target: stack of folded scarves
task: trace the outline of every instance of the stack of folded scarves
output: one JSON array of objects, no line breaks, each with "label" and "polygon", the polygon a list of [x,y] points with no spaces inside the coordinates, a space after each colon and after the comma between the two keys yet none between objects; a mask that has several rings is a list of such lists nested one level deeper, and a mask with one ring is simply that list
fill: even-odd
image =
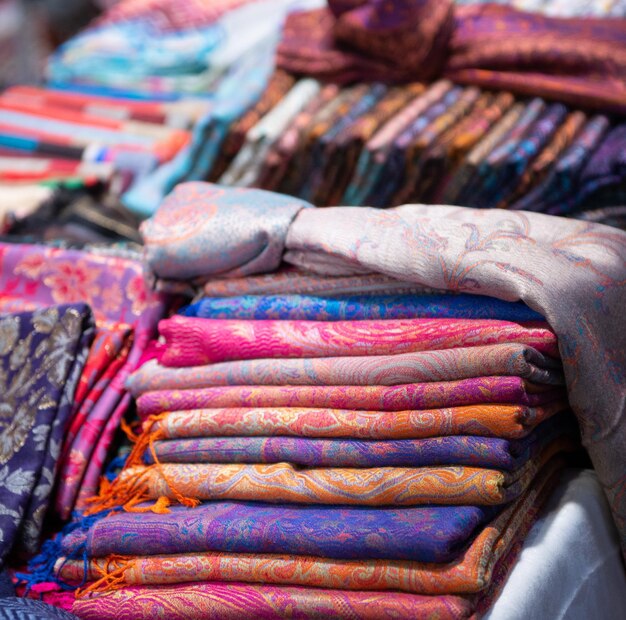
[{"label": "stack of folded scarves", "polygon": [[22,244],[0,244],[1,267],[0,272],[0,312],[32,311],[63,303],[88,303],[95,320],[95,334],[71,401],[71,408],[60,446],[52,502],[55,514],[62,519],[68,519],[75,508],[80,508],[85,500],[96,492],[100,475],[115,433],[130,402],[130,396],[123,387],[126,379],[136,367],[164,311],[165,298],[150,291],[144,280],[142,264],[139,260],[109,254]]},{"label": "stack of folded scarves", "polygon": [[[555,335],[540,317],[523,305],[467,295],[432,295],[384,277],[325,278],[312,275],[301,279],[282,274],[231,280],[240,293],[271,288],[282,294],[206,298],[160,324],[161,344],[154,344],[155,359],[148,360],[128,381],[144,425],[134,451],[118,479],[104,487],[91,512],[113,508],[113,515],[90,517],[62,540],[62,557],[56,565],[60,577],[73,583],[91,581],[72,609],[81,618],[141,618],[165,610],[169,617],[292,617],[380,618],[462,618],[487,607],[502,583],[536,515],[555,482],[567,452],[577,449],[576,430],[568,411]],[[283,295],[290,281],[303,289]],[[345,297],[345,288],[360,296]]]}]

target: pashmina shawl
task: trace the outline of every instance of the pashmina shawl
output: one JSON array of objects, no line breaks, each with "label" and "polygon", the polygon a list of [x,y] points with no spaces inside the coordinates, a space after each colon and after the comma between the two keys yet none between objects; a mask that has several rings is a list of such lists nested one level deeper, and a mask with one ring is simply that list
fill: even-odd
[{"label": "pashmina shawl", "polygon": [[558,357],[556,335],[543,323],[537,326],[524,326],[511,322],[474,319],[412,319],[316,322],[312,321],[265,320],[257,321],[204,319],[176,316],[159,322],[159,331],[166,343],[160,350],[160,363],[166,366],[178,367],[195,366],[232,360],[247,360],[261,358],[289,358],[391,355],[430,350],[504,343],[524,343],[547,355]]},{"label": "pashmina shawl", "polygon": [[0,527],[0,562],[4,561],[8,554],[33,553],[37,550],[55,479],[58,458],[75,391],[94,332],[91,312],[85,304],[55,306],[27,313],[0,316],[0,381],[2,385],[0,439],[0,485],[2,492]]},{"label": "pashmina shawl", "polygon": [[207,500],[231,500],[334,505],[379,506],[406,506],[436,503],[448,505],[493,505],[505,503],[520,496],[543,466],[558,452],[575,450],[576,442],[566,435],[547,443],[534,460],[527,462],[512,472],[464,466],[345,468],[301,468],[285,462],[267,465],[194,463],[190,464],[164,463],[146,466],[130,464],[98,498],[90,509],[92,513],[111,505],[131,507],[144,500],[159,500],[154,510],[160,510],[164,500],[174,500],[191,505]]},{"label": "pashmina shawl", "polygon": [[256,502],[211,501],[192,508],[173,504],[168,514],[118,511],[84,528],[75,529],[62,538],[60,553],[68,558],[120,556],[190,554],[196,555],[209,552],[307,555],[339,559],[383,559],[428,562],[446,562],[455,559],[479,530],[501,510],[496,506],[410,506],[399,509],[392,507],[330,506],[295,504],[278,505]]},{"label": "pashmina shawl", "polygon": [[282,620],[293,617],[296,609],[300,618],[333,618],[337,620],[379,620],[384,617],[400,620],[429,620],[435,617],[439,620],[457,620],[469,618],[473,610],[471,603],[460,596],[431,597],[402,593],[349,591],[283,586],[217,582],[205,582],[164,586],[145,586],[125,587],[114,592],[78,599],[72,609],[83,620],[148,620],[160,614],[171,620],[202,620],[206,618],[227,618],[231,620]]},{"label": "pashmina shawl", "polygon": [[551,404],[534,408],[518,405],[486,404],[428,410],[380,411],[277,407],[248,408],[238,407],[167,412],[144,421],[144,429],[158,434],[163,439],[206,437],[284,436],[322,438],[352,438],[385,440],[398,439],[411,439],[457,435],[485,436],[512,439],[526,436],[536,425],[567,408],[567,403],[557,400]]},{"label": "pashmina shawl", "polygon": [[148,391],[194,389],[213,386],[240,385],[390,385],[434,381],[450,381],[485,376],[518,376],[534,383],[562,385],[564,381],[560,364],[554,360],[525,345],[513,343],[449,349],[381,356],[244,360],[181,368],[173,368],[160,365],[156,360],[150,360],[129,378],[127,386],[136,397]]},{"label": "pashmina shawl", "polygon": [[256,296],[250,295],[227,298],[204,298],[183,309],[180,314],[190,317],[222,319],[246,319],[262,320],[266,319],[311,320],[359,320],[425,318],[456,318],[495,319],[520,322],[538,320],[543,318],[522,304],[505,302],[495,299],[486,299],[470,295],[401,295],[351,296],[338,299],[330,299],[323,296],[288,295]]},{"label": "pashmina shawl", "polygon": [[284,407],[329,409],[358,409],[380,411],[400,411],[489,404],[512,404],[532,406],[546,405],[565,398],[564,390],[529,383],[518,377],[479,377],[457,381],[420,383],[389,386],[223,386],[211,388],[148,392],[137,398],[138,412],[141,418],[165,412],[195,409],[234,407]]}]

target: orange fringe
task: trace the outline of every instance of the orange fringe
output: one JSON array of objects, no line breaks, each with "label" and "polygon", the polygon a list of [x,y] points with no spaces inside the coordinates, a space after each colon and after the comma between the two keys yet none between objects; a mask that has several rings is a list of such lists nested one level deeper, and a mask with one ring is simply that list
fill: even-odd
[{"label": "orange fringe", "polygon": [[164,437],[163,429],[151,430],[155,423],[163,418],[165,414],[151,416],[147,421],[145,430],[137,437],[124,421],[122,427],[124,431],[135,444],[126,462],[124,470],[137,466],[143,466],[143,456],[148,449],[155,464],[145,467],[144,471],[122,482],[119,478],[111,482],[102,476],[98,496],[87,499],[87,503],[92,506],[85,510],[85,515],[90,515],[106,509],[121,507],[128,512],[153,512],[157,514],[164,514],[169,513],[170,499],[164,496],[159,497],[153,505],[139,508],[138,504],[151,501],[148,483],[146,479],[152,470],[156,468],[168,486],[177,502],[188,507],[195,507],[201,502],[197,499],[185,496],[178,491],[175,485],[165,473],[154,448],[154,442]]},{"label": "orange fringe", "polygon": [[90,566],[88,570],[93,570],[100,575],[100,578],[92,582],[86,588],[78,588],[75,593],[76,598],[82,598],[89,594],[105,592],[117,590],[122,588],[127,584],[124,577],[127,570],[133,566],[137,561],[129,559],[126,556],[114,555],[106,557],[104,569],[100,567],[97,561],[90,562]]}]

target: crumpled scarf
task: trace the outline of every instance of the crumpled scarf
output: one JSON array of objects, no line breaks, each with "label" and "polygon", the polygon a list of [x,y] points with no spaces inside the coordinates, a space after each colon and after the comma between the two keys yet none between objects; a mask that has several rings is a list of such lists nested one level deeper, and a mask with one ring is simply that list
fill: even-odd
[{"label": "crumpled scarf", "polygon": [[564,102],[618,112],[626,112],[626,21],[615,19],[585,18],[557,18],[520,11],[511,7],[492,4],[455,7],[453,0],[329,0],[327,8],[292,14],[287,20],[282,41],[277,52],[277,66],[288,71],[340,82],[359,80],[392,82],[427,81],[443,76],[458,83],[471,84],[556,99]]}]

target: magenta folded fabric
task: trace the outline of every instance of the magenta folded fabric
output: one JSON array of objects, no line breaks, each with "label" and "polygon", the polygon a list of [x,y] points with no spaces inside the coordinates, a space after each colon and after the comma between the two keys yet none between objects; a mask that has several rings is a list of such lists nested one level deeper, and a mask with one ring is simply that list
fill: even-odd
[{"label": "magenta folded fabric", "polygon": [[395,411],[425,409],[487,403],[504,403],[537,406],[565,398],[565,392],[561,389],[531,384],[518,377],[481,377],[458,381],[405,384],[394,386],[225,386],[191,390],[170,390],[145,393],[137,399],[138,412],[142,418],[163,412],[196,409],[231,407],[307,407],[341,409],[359,409],[379,411]]},{"label": "magenta folded fabric", "polygon": [[545,324],[522,325],[506,321],[469,319],[416,319],[341,321],[328,322],[318,321],[262,320],[257,321],[204,319],[176,316],[159,322],[159,330],[166,343],[161,351],[160,361],[163,365],[177,367],[196,366],[223,361],[264,358],[322,357],[399,354],[420,351],[516,342],[526,344],[547,355],[558,357],[557,338]]}]

